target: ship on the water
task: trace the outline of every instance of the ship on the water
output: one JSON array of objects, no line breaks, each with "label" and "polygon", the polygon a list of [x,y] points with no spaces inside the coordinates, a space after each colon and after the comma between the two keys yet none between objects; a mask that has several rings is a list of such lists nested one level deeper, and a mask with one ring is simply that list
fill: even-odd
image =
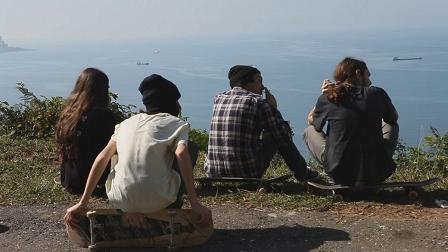
[{"label": "ship on the water", "polygon": [[32,49],[28,49],[16,47],[11,47],[2,40],[2,36],[0,36],[0,53],[5,52],[12,52],[27,51]]},{"label": "ship on the water", "polygon": [[406,60],[420,60],[423,58],[421,57],[406,58],[401,58],[395,57],[394,56],[393,61]]}]

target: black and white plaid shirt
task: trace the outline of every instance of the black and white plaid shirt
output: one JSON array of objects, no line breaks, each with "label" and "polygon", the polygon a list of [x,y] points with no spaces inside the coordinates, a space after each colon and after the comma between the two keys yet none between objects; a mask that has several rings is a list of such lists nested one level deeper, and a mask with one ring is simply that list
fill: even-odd
[{"label": "black and white plaid shirt", "polygon": [[292,133],[289,124],[282,117],[281,113],[260,95],[251,92],[239,87],[234,87],[233,89],[222,93],[215,96],[214,103],[213,114],[209,138],[208,151],[204,169],[207,175],[213,177],[253,177],[257,176],[262,168],[266,166],[264,159],[260,156],[262,147],[261,134],[279,145],[292,141]]}]

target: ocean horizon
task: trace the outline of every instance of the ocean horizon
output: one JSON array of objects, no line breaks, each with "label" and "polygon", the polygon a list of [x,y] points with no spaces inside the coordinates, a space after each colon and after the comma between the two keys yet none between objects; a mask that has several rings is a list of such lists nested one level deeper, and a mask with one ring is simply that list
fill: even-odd
[{"label": "ocean horizon", "polygon": [[[238,64],[252,65],[261,71],[265,85],[276,97],[279,109],[286,120],[290,121],[295,133],[294,141],[305,157],[310,157],[301,137],[303,131],[307,126],[307,115],[317,100],[323,79],[331,79],[335,65],[346,56],[351,56],[365,61],[371,73],[372,85],[385,89],[399,113],[400,137],[407,146],[418,146],[424,136],[431,135],[429,127],[433,126],[442,134],[448,130],[448,86],[445,82],[448,78],[448,31],[421,29],[417,30],[398,30],[334,33],[310,33],[264,34],[249,36],[232,36],[174,39],[97,41],[60,43],[42,42],[35,44],[29,41],[8,43],[12,46],[38,50],[0,54],[0,101],[6,101],[12,104],[20,103],[21,94],[16,88],[18,82],[22,82],[34,95],[50,97],[59,96],[66,98],[72,89],[80,72],[87,67],[95,67],[105,72],[110,78],[110,91],[119,94],[118,103],[135,105],[139,108],[143,108],[138,87],[143,78],[154,73],[160,74],[177,85],[182,95],[180,102],[184,114],[193,128],[209,130],[214,95],[230,89],[227,74],[231,66]],[[420,60],[393,61],[393,57],[406,58],[422,57]],[[149,64],[137,66],[137,62]]]}]

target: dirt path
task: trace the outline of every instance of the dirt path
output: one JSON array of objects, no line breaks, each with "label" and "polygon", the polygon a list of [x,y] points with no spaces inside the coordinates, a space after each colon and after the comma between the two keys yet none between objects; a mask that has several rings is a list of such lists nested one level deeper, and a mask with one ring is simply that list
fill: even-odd
[{"label": "dirt path", "polygon": [[[201,246],[190,249],[184,249],[180,251],[224,251],[228,252],[239,251],[448,251],[448,210],[433,208],[434,216],[444,216],[440,219],[423,220],[411,216],[392,220],[388,216],[384,218],[370,214],[366,208],[360,212],[342,213],[323,213],[257,209],[248,209],[232,205],[223,206],[213,206],[215,231],[210,241]],[[0,251],[88,251],[71,242],[68,238],[62,218],[68,205],[0,206]],[[167,251],[164,249],[113,249],[108,251]]]}]

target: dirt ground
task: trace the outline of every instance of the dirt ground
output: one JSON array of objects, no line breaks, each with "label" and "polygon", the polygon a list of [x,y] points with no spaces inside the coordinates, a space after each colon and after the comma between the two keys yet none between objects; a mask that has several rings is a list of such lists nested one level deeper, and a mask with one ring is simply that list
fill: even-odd
[{"label": "dirt ground", "polygon": [[[235,205],[222,205],[210,206],[213,211],[215,229],[212,237],[205,245],[179,251],[224,251],[228,252],[239,251],[448,251],[448,209],[433,207],[409,205],[395,205],[391,204],[377,205],[366,203],[361,204],[321,213],[306,211],[288,211],[276,209],[249,209]],[[55,204],[49,205],[0,206],[0,241],[1,251],[89,251],[75,244],[68,238],[62,218],[69,205]],[[166,251],[166,249],[135,249],[128,248],[124,249],[110,249],[102,251]],[[93,205],[97,208],[113,207],[113,205]]]}]

